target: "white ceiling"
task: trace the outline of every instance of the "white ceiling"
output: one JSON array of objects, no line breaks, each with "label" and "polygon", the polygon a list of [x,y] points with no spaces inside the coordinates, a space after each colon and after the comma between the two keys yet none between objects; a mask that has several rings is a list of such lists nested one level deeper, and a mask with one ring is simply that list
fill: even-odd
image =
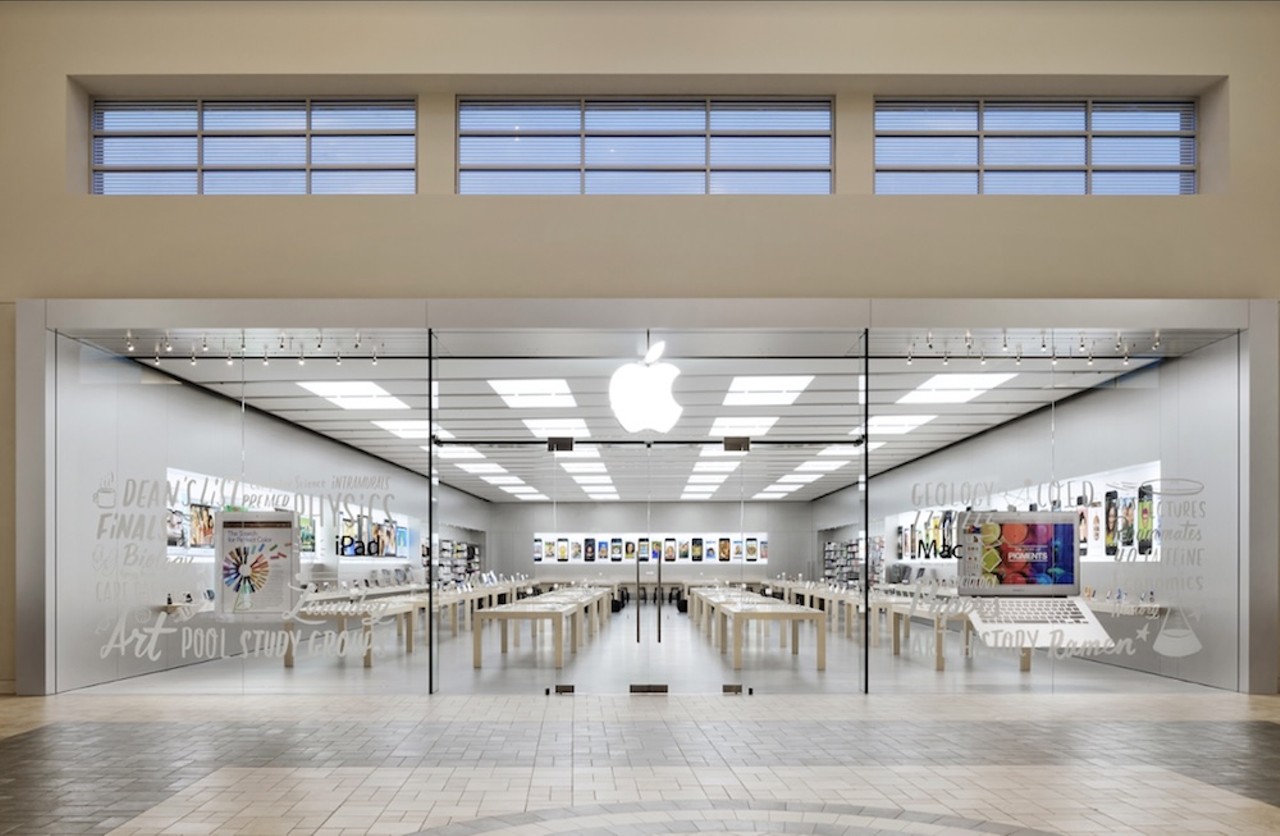
[{"label": "white ceiling", "polygon": [[[453,437],[449,446],[472,445],[484,459],[435,459],[441,481],[498,503],[519,500],[459,465],[491,463],[543,495],[559,501],[591,501],[562,463],[603,463],[622,501],[679,501],[698,462],[741,462],[711,496],[714,501],[750,499],[780,478],[798,474],[804,462],[849,462],[788,494],[788,499],[804,502],[856,483],[863,467],[862,448],[848,456],[818,456],[827,446],[859,442],[864,408],[873,416],[935,414],[934,420],[904,435],[878,435],[873,421],[869,470],[872,476],[1079,392],[1104,385],[1145,365],[1182,354],[1228,336],[1228,331],[1181,331],[1152,332],[1003,330],[873,331],[866,351],[859,331],[627,331],[603,329],[435,332],[435,362],[430,361],[426,330],[336,331],[82,332],[68,335],[158,368],[167,373],[423,474],[429,470],[427,439],[403,440],[372,422],[428,419],[428,377],[439,388],[435,422]],[[629,435],[612,415],[608,394],[610,375],[622,364],[640,359],[647,340],[667,342],[663,359],[682,370],[672,389],[684,412],[670,433]],[[898,404],[898,399],[937,373],[1014,373],[1014,378],[964,404]],[[812,375],[814,379],[791,406],[723,406],[731,380],[738,375]],[[407,405],[407,410],[345,410],[297,385],[299,381],[372,381]],[[486,382],[495,379],[565,379],[577,406],[510,409]],[[591,435],[577,443],[598,448],[600,458],[556,458],[521,419],[582,418]],[[709,432],[716,417],[776,416],[776,424],[741,458],[700,455],[721,445]],[[869,371],[868,404],[859,404],[860,380]]]}]

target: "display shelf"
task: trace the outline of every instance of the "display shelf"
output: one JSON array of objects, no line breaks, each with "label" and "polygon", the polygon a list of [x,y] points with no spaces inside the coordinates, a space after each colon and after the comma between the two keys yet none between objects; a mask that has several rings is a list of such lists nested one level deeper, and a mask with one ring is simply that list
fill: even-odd
[{"label": "display shelf", "polygon": [[823,553],[823,580],[835,583],[846,583],[859,578],[860,574],[859,558],[857,541],[829,541],[824,544]]}]

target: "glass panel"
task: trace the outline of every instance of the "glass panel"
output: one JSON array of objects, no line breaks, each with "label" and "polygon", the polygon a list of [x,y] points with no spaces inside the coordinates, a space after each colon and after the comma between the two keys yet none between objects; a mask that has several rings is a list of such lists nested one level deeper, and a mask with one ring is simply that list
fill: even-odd
[{"label": "glass panel", "polygon": [[578,168],[581,156],[581,141],[579,137],[497,137],[463,136],[459,138],[459,166],[509,165],[566,165]]},{"label": "glass panel", "polygon": [[985,102],[982,127],[986,131],[1085,131],[1085,103]]},{"label": "glass panel", "polygon": [[312,162],[316,165],[398,164],[403,165],[413,165],[416,157],[416,138],[412,136],[313,136],[312,141]]},{"label": "glass panel", "polygon": [[711,194],[831,194],[831,175],[827,172],[738,172],[712,171],[711,176]]},{"label": "glass panel", "polygon": [[640,166],[692,166],[702,168],[706,165],[706,140],[702,137],[631,137],[612,136],[608,137],[588,137],[585,145],[587,165],[599,167]]},{"label": "glass panel", "polygon": [[552,172],[532,171],[463,171],[459,173],[459,193],[471,195],[561,194],[581,194],[581,177],[578,171]]},{"label": "glass panel", "polygon": [[978,131],[978,107],[976,102],[938,103],[894,102],[876,102],[875,131]]},{"label": "glass panel", "polygon": [[[1083,166],[1085,162],[1085,141],[1084,137],[1072,138],[986,137],[984,141],[983,150],[984,164],[992,166],[1051,166],[1074,165]],[[1095,141],[1095,163],[1097,162]]]},{"label": "glass panel", "polygon": [[1095,137],[1092,143],[1092,161],[1095,166],[1172,166],[1196,164],[1196,143],[1194,137]]},{"label": "glass panel", "polygon": [[977,194],[977,185],[978,177],[976,172],[877,172],[875,176],[875,190],[877,194],[895,194],[899,195],[920,194]]},{"label": "glass panel", "polygon": [[702,102],[652,102],[648,103],[622,102],[586,102],[585,124],[587,132],[614,131],[633,133],[642,132],[688,131],[705,132],[707,124],[707,106]]},{"label": "glass panel", "polygon": [[193,195],[197,193],[197,177],[195,171],[185,172],[95,172],[93,176],[93,190],[95,194],[108,195]]},{"label": "glass panel", "polygon": [[988,171],[984,174],[983,188],[984,194],[1028,194],[1081,195],[1085,193],[1085,172]]},{"label": "glass panel", "polygon": [[711,163],[713,167],[730,166],[755,166],[763,168],[793,166],[831,166],[831,140],[825,137],[806,138],[784,137],[763,138],[759,137],[712,137],[711,142]]},{"label": "glass panel", "polygon": [[198,116],[195,102],[99,102],[94,105],[93,130],[104,131],[137,132],[168,131],[196,131],[198,122]]},{"label": "glass panel", "polygon": [[414,194],[416,187],[416,175],[414,171],[344,171],[314,170],[311,176],[313,194]]},{"label": "glass panel", "polygon": [[1196,129],[1196,108],[1194,102],[1148,103],[1115,103],[1095,102],[1092,111],[1092,128],[1094,132],[1109,131],[1192,131]]},{"label": "glass panel", "polygon": [[1233,585],[1238,580],[1239,536],[1233,510],[1237,497],[1238,462],[1209,452],[1195,438],[1210,435],[1235,443],[1235,404],[1239,340],[1231,331],[1122,329],[1041,330],[1023,326],[1004,329],[873,329],[869,429],[871,530],[885,535],[885,565],[872,596],[872,689],[878,692],[969,693],[1197,693],[1200,686],[1231,687],[1238,667]]},{"label": "glass panel", "polygon": [[1100,195],[1186,195],[1196,193],[1196,174],[1192,172],[1148,172],[1101,171],[1092,173],[1092,193]]},{"label": "glass panel", "polygon": [[704,194],[706,190],[706,179],[703,172],[649,172],[627,171],[588,171],[586,177],[586,194]]},{"label": "glass panel", "polygon": [[306,194],[306,174],[302,171],[205,171],[204,176],[204,194],[221,194],[225,195],[240,194]]},{"label": "glass panel", "polygon": [[312,131],[372,130],[413,130],[416,126],[416,105],[412,100],[379,102],[373,101],[313,101],[311,111]]},{"label": "glass panel", "polygon": [[205,137],[204,142],[204,164],[210,166],[242,166],[246,165],[303,166],[306,162],[306,139],[302,137]]},{"label": "glass panel", "polygon": [[203,109],[203,128],[206,132],[221,131],[269,131],[282,130],[304,132],[307,125],[306,103],[301,101],[291,102],[205,102]]},{"label": "glass panel", "polygon": [[496,132],[507,133],[525,131],[533,132],[542,131],[570,132],[576,134],[580,131],[582,118],[580,105],[577,101],[565,102],[533,102],[495,103],[464,101],[459,105],[459,128],[461,132]]},{"label": "glass panel", "polygon": [[196,137],[96,137],[93,141],[93,165],[124,166],[188,166],[194,168],[196,164]]},{"label": "glass panel", "polygon": [[800,131],[830,131],[832,127],[830,102],[719,102],[713,101],[711,105],[710,126],[713,132],[727,131],[742,132],[770,131],[775,132]]},{"label": "glass panel", "polygon": [[889,167],[897,165],[931,166],[977,166],[977,137],[877,137],[875,141],[875,164],[879,167]]}]

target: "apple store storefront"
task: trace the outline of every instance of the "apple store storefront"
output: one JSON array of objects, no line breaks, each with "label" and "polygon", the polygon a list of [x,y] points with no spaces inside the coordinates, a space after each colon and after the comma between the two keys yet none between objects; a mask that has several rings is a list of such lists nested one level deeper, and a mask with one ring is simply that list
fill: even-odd
[{"label": "apple store storefront", "polygon": [[1277,577],[1273,524],[1276,496],[1277,305],[1259,301],[793,300],[36,300],[20,302],[18,345],[19,692],[28,693],[588,693],[1180,693],[1275,690]]}]

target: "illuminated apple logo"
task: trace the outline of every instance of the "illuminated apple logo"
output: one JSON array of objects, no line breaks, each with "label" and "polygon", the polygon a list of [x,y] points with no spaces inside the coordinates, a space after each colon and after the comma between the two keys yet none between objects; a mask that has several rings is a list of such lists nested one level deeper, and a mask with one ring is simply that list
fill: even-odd
[{"label": "illuminated apple logo", "polygon": [[659,342],[650,348],[642,362],[625,364],[617,369],[612,376],[609,388],[610,403],[616,417],[626,431],[633,434],[648,429],[664,434],[671,430],[682,413],[682,408],[672,397],[672,384],[681,371],[670,363],[656,363],[665,348],[665,342]]}]

